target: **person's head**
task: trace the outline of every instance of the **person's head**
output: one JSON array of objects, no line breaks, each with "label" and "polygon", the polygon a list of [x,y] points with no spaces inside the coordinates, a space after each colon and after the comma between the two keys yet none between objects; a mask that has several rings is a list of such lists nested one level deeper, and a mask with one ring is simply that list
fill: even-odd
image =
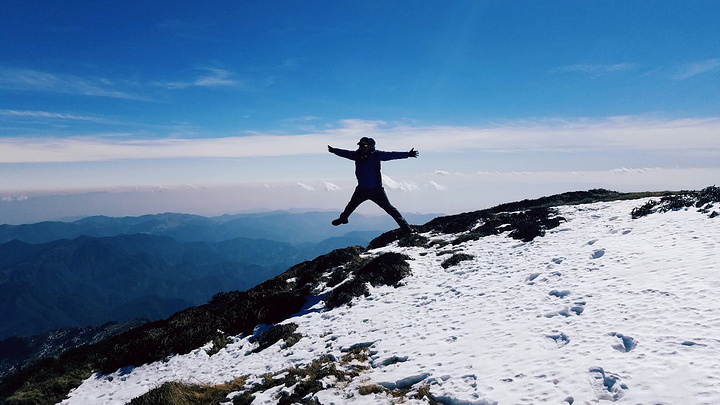
[{"label": "person's head", "polygon": [[359,148],[357,149],[363,153],[369,153],[375,150],[375,142],[372,138],[366,137],[362,137],[358,143]]}]

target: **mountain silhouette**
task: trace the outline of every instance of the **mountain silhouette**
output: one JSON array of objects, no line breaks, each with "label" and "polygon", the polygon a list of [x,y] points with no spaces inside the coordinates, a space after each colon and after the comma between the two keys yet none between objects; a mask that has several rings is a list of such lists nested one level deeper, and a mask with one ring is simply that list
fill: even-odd
[{"label": "mountain silhouette", "polygon": [[[226,215],[210,218],[196,215],[169,213],[120,218],[101,216],[88,217],[70,222],[48,221],[34,224],[16,225],[0,225],[0,243],[18,240],[33,244],[45,243],[61,239],[73,239],[80,236],[103,237],[127,234],[146,234],[171,237],[179,242],[218,242],[234,238],[264,239],[288,243],[299,246],[305,244],[316,244],[330,238],[342,237],[349,232],[373,232],[377,234],[393,228],[395,224],[384,216],[367,216],[359,215],[348,225],[342,229],[317,225],[327,224],[339,214],[335,212],[317,212],[293,213],[282,211],[251,214]],[[423,223],[438,215],[407,214],[408,218],[417,223]]]}]

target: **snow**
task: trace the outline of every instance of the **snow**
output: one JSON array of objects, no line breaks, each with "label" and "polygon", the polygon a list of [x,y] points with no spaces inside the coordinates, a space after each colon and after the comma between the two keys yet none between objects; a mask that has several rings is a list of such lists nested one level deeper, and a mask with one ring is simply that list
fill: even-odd
[{"label": "snow", "polygon": [[[401,248],[394,244],[368,253],[374,255],[390,251],[408,254],[413,274],[399,287],[370,287],[371,295],[330,311],[322,310],[322,304],[286,321],[296,323],[303,338],[291,348],[281,349],[281,342],[259,353],[245,355],[256,346],[242,336],[210,358],[202,347],[192,353],[108,375],[97,375],[87,380],[61,404],[123,404],[168,380],[210,384],[227,382],[241,376],[249,376],[249,383],[260,380],[264,374],[308,363],[327,353],[340,359],[344,350],[358,344],[369,345],[371,367],[349,382],[323,380],[325,389],[314,395],[323,404],[352,404],[429,403],[409,395],[399,399],[380,393],[359,396],[358,388],[373,383],[390,389],[427,387],[435,399],[444,404],[580,404],[610,401],[632,404],[716,404],[720,402],[720,310],[716,294],[720,286],[720,229],[718,221],[691,209],[630,219],[630,211],[648,200],[638,200],[560,207],[560,213],[568,222],[527,244],[500,234],[465,243],[427,248]],[[253,404],[275,404],[277,391],[293,389],[282,386],[257,394]],[[449,249],[475,257],[443,270],[440,264],[450,256]],[[453,240],[455,235],[425,235],[434,240]]]}]

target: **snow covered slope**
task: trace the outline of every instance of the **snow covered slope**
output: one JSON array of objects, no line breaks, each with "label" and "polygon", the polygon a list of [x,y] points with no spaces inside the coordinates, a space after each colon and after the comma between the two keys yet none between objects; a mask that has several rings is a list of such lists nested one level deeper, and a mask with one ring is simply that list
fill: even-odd
[{"label": "snow covered slope", "polygon": [[[530,242],[522,242],[503,234],[453,244],[458,234],[423,234],[431,242],[422,247],[399,247],[397,242],[367,252],[368,257],[394,251],[408,256],[411,273],[397,286],[369,287],[369,295],[328,311],[322,300],[282,323],[298,325],[294,332],[302,336],[297,342],[282,341],[254,354],[258,341],[239,335],[212,357],[207,352],[211,345],[163,361],[89,378],[63,404],[124,404],[169,380],[199,384],[221,384],[242,377],[245,390],[252,390],[253,404],[275,404],[299,390],[300,384],[270,384],[320,359],[333,362],[335,373],[326,374],[304,399],[305,403],[338,404],[538,404],[580,404],[610,401],[633,404],[720,404],[720,222],[692,208],[631,219],[631,210],[648,200],[634,200],[558,207],[564,223]],[[228,395],[229,404],[241,390]],[[456,264],[445,261],[454,255]]]}]

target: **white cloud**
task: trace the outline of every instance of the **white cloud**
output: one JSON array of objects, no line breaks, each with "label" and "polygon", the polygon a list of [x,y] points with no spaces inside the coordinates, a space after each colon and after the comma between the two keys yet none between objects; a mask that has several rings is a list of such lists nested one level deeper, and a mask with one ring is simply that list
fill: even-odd
[{"label": "white cloud", "polygon": [[[130,88],[136,90],[141,85],[134,83],[130,87],[128,82],[95,77],[82,77],[75,75],[45,72],[29,69],[0,68],[0,89],[6,89],[16,91],[30,91],[56,93],[148,101],[153,101],[146,96],[126,91]],[[159,81],[149,84],[170,89],[184,89],[190,87],[247,87],[246,83],[233,77],[234,73],[226,69],[211,67],[202,67],[194,70],[195,77],[182,81]]]},{"label": "white cloud", "polygon": [[307,191],[314,191],[315,189],[315,188],[306,184],[301,182],[297,182],[296,185],[300,188]]},{"label": "white cloud", "polygon": [[440,175],[447,176],[445,175],[449,175],[451,174],[447,171],[440,170],[436,170],[435,174]]},{"label": "white cloud", "polygon": [[20,195],[18,196],[5,196],[0,198],[0,201],[5,202],[16,202],[28,200],[28,197],[24,195]]},{"label": "white cloud", "polygon": [[231,86],[236,86],[240,84],[240,82],[227,78],[231,76],[230,72],[220,69],[210,69],[207,74],[200,77],[193,83],[197,86],[204,87]]},{"label": "white cloud", "polygon": [[101,78],[85,78],[72,75],[50,73],[37,71],[29,69],[16,69],[0,68],[0,88],[18,91],[34,91],[92,96],[126,99],[142,100],[148,101],[144,97],[118,90],[113,82],[107,79]]},{"label": "white cloud", "polygon": [[324,181],[326,182],[323,182],[324,188],[327,191],[340,191],[343,189],[341,188],[335,184],[328,182]]},{"label": "white cloud", "polygon": [[215,68],[202,68],[197,70],[201,73],[190,81],[181,81],[160,83],[158,84],[169,89],[184,89],[190,87],[244,87],[245,83],[238,80],[232,79],[233,73],[225,69]]},{"label": "white cloud", "polygon": [[398,182],[383,174],[382,177],[383,185],[391,189],[398,189],[404,191],[409,191],[418,190],[419,188],[417,185],[411,182],[405,181]]},{"label": "white cloud", "polygon": [[594,75],[600,75],[612,73],[628,71],[636,68],[636,64],[632,63],[618,63],[616,64],[578,64],[563,66],[552,70],[553,73],[584,73]]},{"label": "white cloud", "polygon": [[75,115],[71,114],[65,114],[52,112],[38,111],[9,110],[8,110],[7,109],[3,110],[0,110],[0,115],[7,116],[21,117],[42,118],[55,118],[59,119],[80,120],[85,120],[89,121],[94,119],[93,118],[82,116]]},{"label": "white cloud", "polygon": [[720,58],[717,58],[704,61],[683,65],[680,70],[673,78],[677,80],[682,80],[687,79],[694,76],[712,71],[717,69],[720,65]]},{"label": "white cloud", "polygon": [[6,110],[0,110],[0,116],[7,117],[7,119],[41,121],[41,120],[50,121],[55,121],[59,122],[64,121],[77,121],[98,123],[118,125],[119,124],[129,124],[126,122],[113,121],[108,118],[88,116],[70,113],[63,113],[43,111],[25,110]]},{"label": "white cloud", "polygon": [[439,184],[433,181],[429,181],[430,185],[436,190],[440,191],[447,190],[447,187]]},{"label": "white cloud", "polygon": [[306,122],[320,120],[322,119],[322,117],[314,116],[299,116],[301,117],[296,117],[290,118],[285,121],[289,122]]},{"label": "white cloud", "polygon": [[629,116],[619,116],[602,119],[548,119],[516,121],[490,127],[412,126],[397,124],[390,125],[379,121],[345,120],[338,127],[305,134],[285,135],[252,134],[244,136],[188,138],[142,139],[95,137],[52,138],[0,138],[0,163],[105,161],[131,159],[200,158],[226,158],[306,155],[327,153],[326,145],[349,149],[354,148],[360,136],[375,137],[380,150],[408,150],[412,147],[430,150],[434,153],[516,152],[530,151],[579,152],[593,151],[607,153],[626,151],[643,153],[663,151],[674,155],[699,151],[706,154],[720,154],[720,117],[669,120]]},{"label": "white cloud", "polygon": [[611,173],[622,174],[637,173],[641,173],[653,170],[658,170],[658,168],[654,169],[648,168],[629,168],[621,167],[623,168],[618,168],[610,170]]}]

